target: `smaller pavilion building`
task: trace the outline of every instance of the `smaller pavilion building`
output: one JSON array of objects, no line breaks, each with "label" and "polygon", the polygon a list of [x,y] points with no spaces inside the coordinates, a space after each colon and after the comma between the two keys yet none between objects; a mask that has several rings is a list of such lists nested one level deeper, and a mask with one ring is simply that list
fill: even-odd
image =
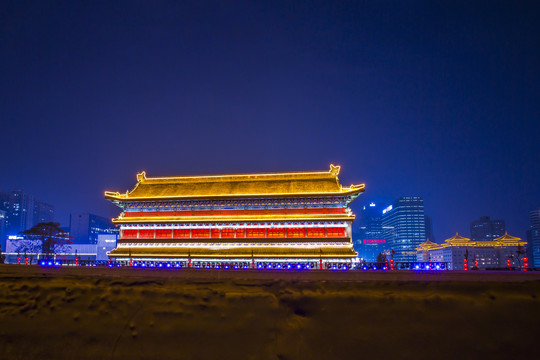
[{"label": "smaller pavilion building", "polygon": [[476,262],[479,269],[489,269],[504,268],[508,266],[507,260],[510,260],[511,266],[521,268],[523,265],[523,257],[525,253],[525,247],[527,243],[520,238],[511,236],[506,233],[502,236],[491,241],[473,241],[456,233],[453,237],[446,239],[444,243],[440,244],[434,243],[428,240],[417,247],[417,262],[443,262],[448,264],[448,268],[452,270],[463,270],[464,266],[464,259],[467,259],[468,267],[472,268]]}]

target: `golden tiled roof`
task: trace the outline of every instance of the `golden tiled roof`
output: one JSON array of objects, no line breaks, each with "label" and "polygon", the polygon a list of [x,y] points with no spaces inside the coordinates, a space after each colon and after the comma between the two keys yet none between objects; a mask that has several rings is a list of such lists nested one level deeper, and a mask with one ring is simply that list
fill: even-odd
[{"label": "golden tiled roof", "polygon": [[469,238],[463,237],[457,233],[452,238],[446,239],[444,243],[440,244],[431,243],[428,247],[423,247],[426,243],[421,244],[417,249],[418,251],[427,250],[434,250],[451,247],[505,247],[524,246],[528,243],[520,240],[522,239],[511,236],[506,233],[501,237],[497,238],[493,240],[479,241],[471,241]]},{"label": "golden tiled roof", "polygon": [[314,247],[310,248],[292,247],[227,247],[223,248],[217,247],[132,247],[120,247],[113,250],[109,255],[111,257],[161,257],[168,258],[179,257],[206,258],[312,258],[349,258],[357,256],[351,245],[350,247]]},{"label": "golden tiled roof", "polygon": [[417,250],[428,250],[431,248],[433,248],[439,246],[439,244],[432,242],[428,239],[427,238],[426,242],[425,242],[421,244],[417,247]]},{"label": "golden tiled roof", "polygon": [[105,197],[112,200],[165,199],[188,198],[219,198],[271,196],[335,195],[358,194],[364,191],[364,184],[342,187],[339,182],[338,175],[340,170],[339,166],[330,165],[330,171],[313,172],[273,173],[230,175],[200,176],[170,177],[159,177],[153,178],[147,177],[144,171],[137,175],[137,184],[132,190],[124,193],[105,191]]},{"label": "golden tiled roof", "polygon": [[446,243],[463,243],[471,241],[469,240],[471,239],[461,236],[456,232],[456,233],[457,234],[452,237],[445,240]]},{"label": "golden tiled roof", "polygon": [[520,242],[522,239],[518,237],[514,237],[507,234],[509,233],[505,232],[506,233],[502,236],[498,238],[494,239],[494,241],[505,242]]}]

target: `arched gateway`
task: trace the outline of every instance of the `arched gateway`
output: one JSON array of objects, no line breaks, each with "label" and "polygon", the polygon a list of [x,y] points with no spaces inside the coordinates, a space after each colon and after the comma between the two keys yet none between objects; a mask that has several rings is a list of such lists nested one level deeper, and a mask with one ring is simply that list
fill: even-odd
[{"label": "arched gateway", "polygon": [[120,226],[120,236],[117,247],[108,255],[111,259],[137,262],[160,261],[175,264],[215,267],[224,264],[240,264],[244,267],[279,266],[292,263],[314,266],[349,263],[357,255],[352,246],[351,227],[355,217],[348,205],[364,190],[364,184],[342,187],[338,181],[339,166],[330,165],[330,171],[282,173],[147,178],[145,172],[137,173],[137,183],[133,189],[124,193],[105,191],[105,197],[121,208],[124,212],[112,221]]}]

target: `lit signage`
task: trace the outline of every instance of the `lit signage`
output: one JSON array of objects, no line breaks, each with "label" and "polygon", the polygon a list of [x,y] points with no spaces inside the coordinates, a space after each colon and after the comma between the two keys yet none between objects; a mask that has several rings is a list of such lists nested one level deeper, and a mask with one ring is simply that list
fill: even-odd
[{"label": "lit signage", "polygon": [[386,243],[386,240],[382,239],[364,239],[363,242],[365,244],[382,244]]},{"label": "lit signage", "polygon": [[372,202],[372,203],[369,204],[370,207],[375,207],[376,205],[376,204]]},{"label": "lit signage", "polygon": [[391,204],[389,207],[388,205],[388,207],[384,209],[382,213],[385,214],[387,212],[391,211],[393,207],[392,206]]}]

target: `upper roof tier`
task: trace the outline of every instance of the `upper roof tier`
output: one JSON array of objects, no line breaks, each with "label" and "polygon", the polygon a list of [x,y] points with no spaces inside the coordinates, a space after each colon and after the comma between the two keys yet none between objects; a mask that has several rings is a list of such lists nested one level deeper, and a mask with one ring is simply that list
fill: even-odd
[{"label": "upper roof tier", "polygon": [[311,196],[356,195],[364,191],[365,184],[342,187],[339,182],[338,177],[340,166],[330,165],[330,171],[312,172],[278,173],[247,174],[235,175],[187,176],[183,177],[159,177],[153,178],[147,177],[144,171],[137,175],[137,183],[133,189],[124,193],[105,191],[105,198],[122,201],[137,200],[182,199],[199,198],[224,198],[249,197]]}]

